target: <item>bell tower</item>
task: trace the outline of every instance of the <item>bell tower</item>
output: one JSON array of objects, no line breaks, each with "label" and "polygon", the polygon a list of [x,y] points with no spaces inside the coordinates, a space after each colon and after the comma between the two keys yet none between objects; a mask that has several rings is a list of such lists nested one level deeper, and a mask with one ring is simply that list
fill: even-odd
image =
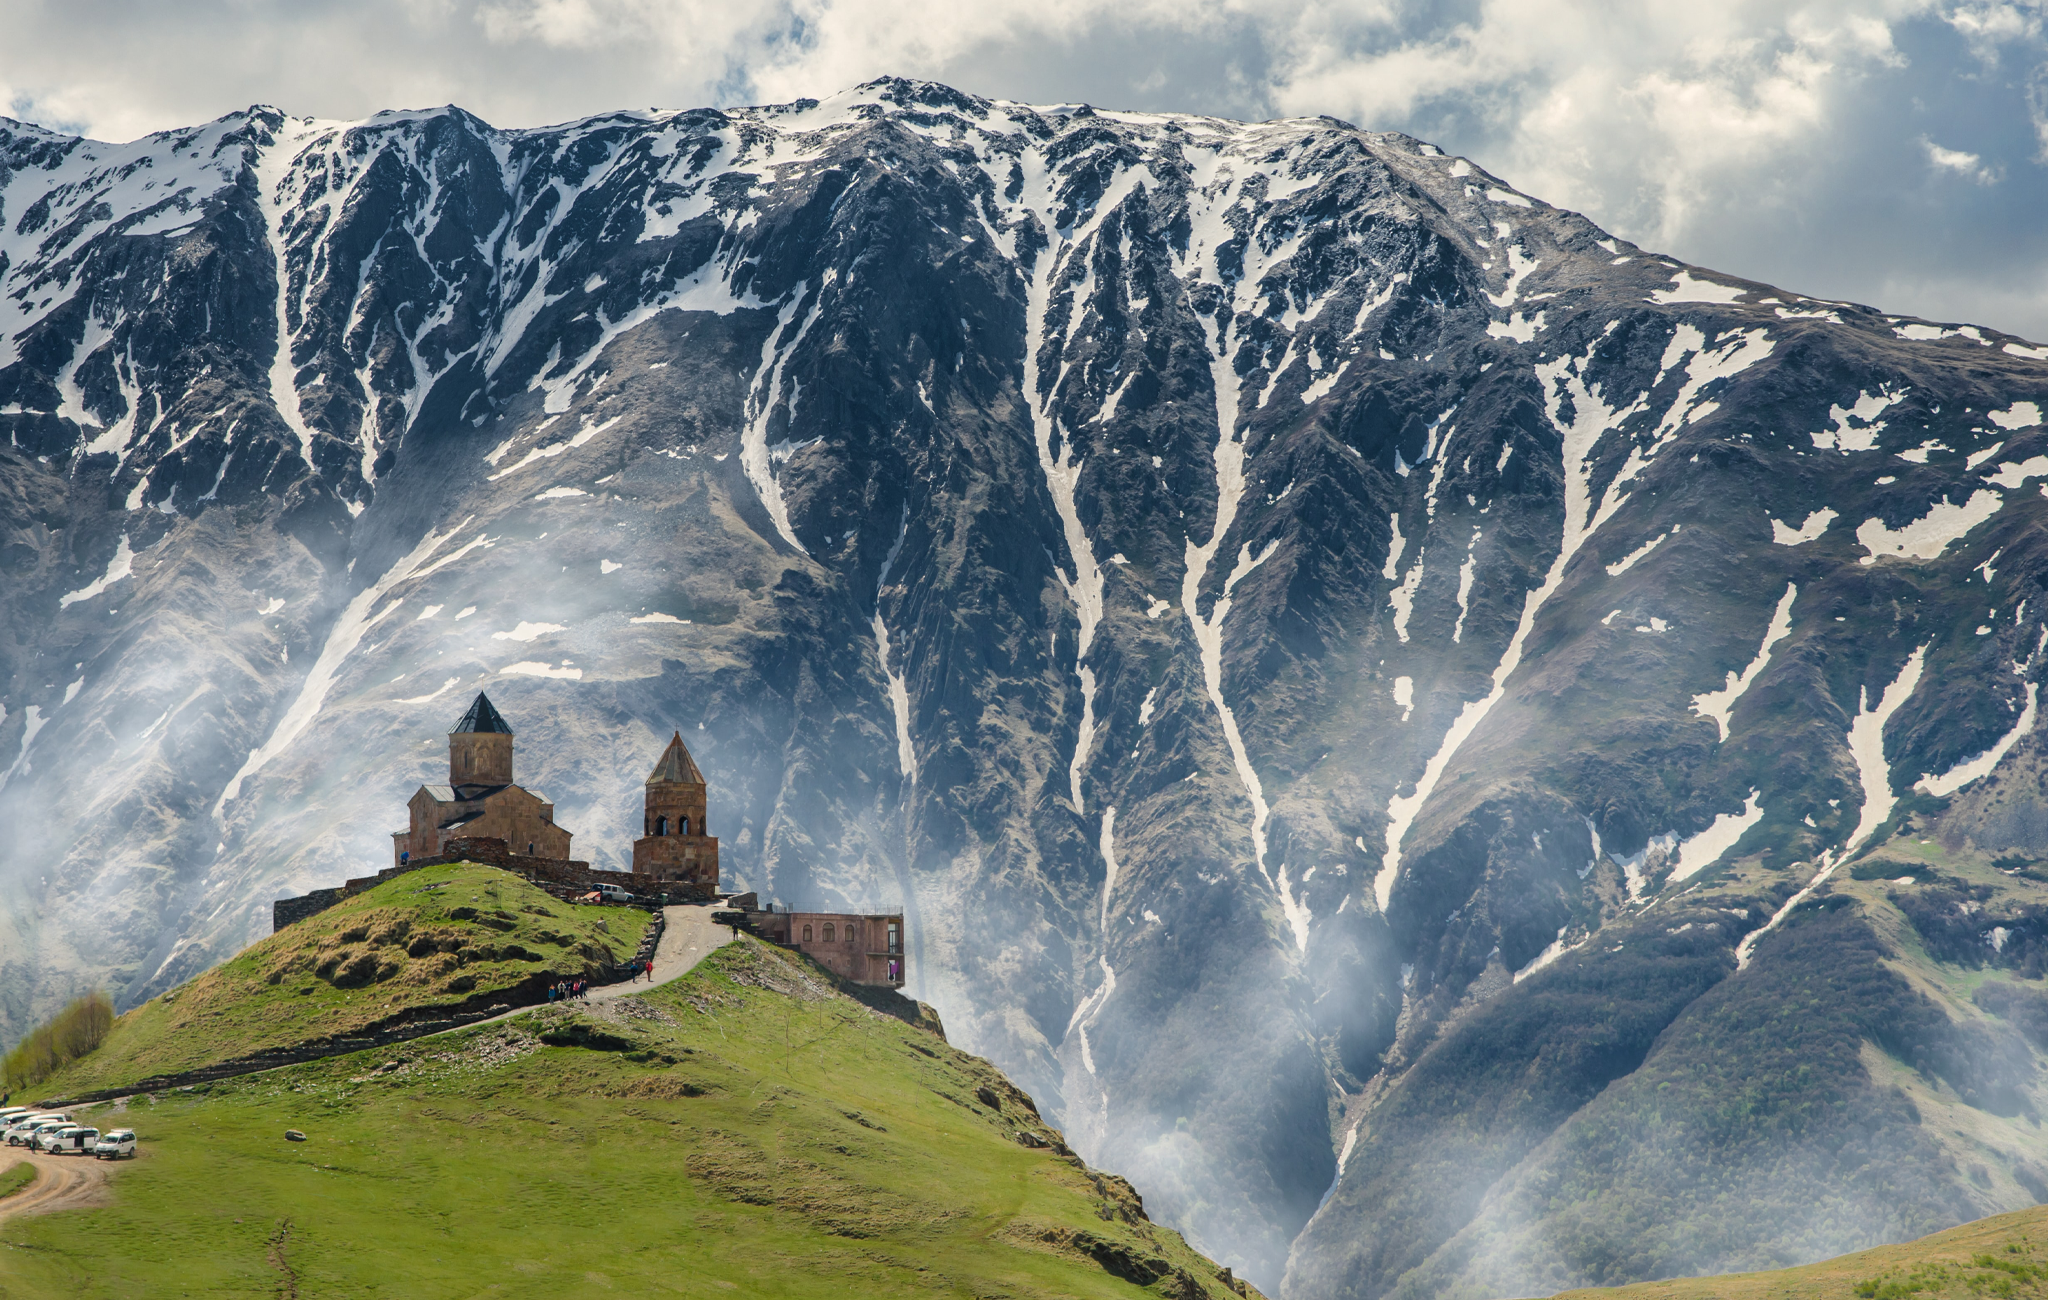
[{"label": "bell tower", "polygon": [[449,784],[457,788],[505,786],[513,783],[514,733],[485,695],[481,691],[454,731],[449,735],[450,773]]},{"label": "bell tower", "polygon": [[706,824],[708,799],[706,782],[677,731],[645,783],[642,838],[634,842],[633,871],[667,880],[691,881],[708,891],[716,891],[719,875],[717,839],[708,835]]}]

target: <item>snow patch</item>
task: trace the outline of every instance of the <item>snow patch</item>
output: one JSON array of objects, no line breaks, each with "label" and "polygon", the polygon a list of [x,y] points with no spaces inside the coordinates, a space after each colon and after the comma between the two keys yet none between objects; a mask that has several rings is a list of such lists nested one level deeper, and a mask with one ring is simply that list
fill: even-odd
[{"label": "snow patch", "polygon": [[1895,802],[1883,745],[1883,730],[1890,717],[1908,700],[1916,688],[1923,672],[1926,644],[1915,650],[1892,683],[1883,692],[1875,709],[1869,706],[1866,688],[1859,688],[1859,709],[1845,740],[1857,767],[1864,798],[1857,826],[1841,850],[1844,860],[1855,852],[1865,839],[1889,818]]},{"label": "snow patch", "polygon": [[134,555],[128,535],[124,532],[119,539],[116,550],[102,576],[80,589],[66,594],[60,598],[60,608],[67,608],[72,604],[91,599],[105,592],[109,586],[131,576]]},{"label": "snow patch", "polygon": [[1962,505],[1951,504],[1946,497],[1932,507],[1927,515],[1894,531],[1877,518],[1868,519],[1857,529],[1856,538],[1868,553],[1859,563],[1870,566],[1882,557],[1930,560],[1939,557],[1946,547],[1996,515],[2005,502],[1999,493],[1980,488]]},{"label": "snow patch", "polygon": [[1809,514],[1799,528],[1795,530],[1774,518],[1770,519],[1774,543],[1779,545],[1794,546],[1814,541],[1824,534],[1838,514],[1833,508],[1825,507]]},{"label": "snow patch", "polygon": [[1739,675],[1728,671],[1723,689],[1693,696],[1692,713],[1715,720],[1719,731],[1719,740],[1725,742],[1729,735],[1729,723],[1733,708],[1769,663],[1774,645],[1788,636],[1791,628],[1790,614],[1797,592],[1796,584],[1788,583],[1787,589],[1779,601],[1757,654]]},{"label": "snow patch", "polygon": [[1714,863],[1731,850],[1746,832],[1761,821],[1763,814],[1759,792],[1752,788],[1741,813],[1718,815],[1710,826],[1679,845],[1676,863],[1669,879],[1674,882],[1689,878]]},{"label": "snow patch", "polygon": [[1735,303],[1751,291],[1741,287],[1697,279],[1687,269],[1679,269],[1672,288],[1653,291],[1647,301],[1661,305],[1681,303]]},{"label": "snow patch", "polygon": [[2011,431],[2042,425],[2042,408],[2033,401],[2016,402],[2003,410],[1988,413],[1987,418],[1993,423],[2004,429]]},{"label": "snow patch", "polygon": [[499,674],[510,676],[527,676],[556,679],[580,680],[584,675],[580,668],[552,666],[546,663],[537,661],[523,661],[503,667]]},{"label": "snow patch", "polygon": [[2014,727],[1999,739],[1990,749],[1962,762],[1941,775],[1924,774],[1914,787],[1937,797],[1945,797],[1992,772],[1998,764],[2022,738],[2031,733],[2036,721],[2039,685],[2030,681],[2026,686],[2026,704]]}]

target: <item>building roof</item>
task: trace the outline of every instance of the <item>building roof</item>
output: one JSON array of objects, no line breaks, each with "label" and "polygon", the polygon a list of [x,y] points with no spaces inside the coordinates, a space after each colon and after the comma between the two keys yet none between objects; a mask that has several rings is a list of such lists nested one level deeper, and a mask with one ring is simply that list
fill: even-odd
[{"label": "building roof", "polygon": [[511,735],[513,730],[481,691],[452,734],[500,733]]},{"label": "building roof", "polygon": [[705,779],[692,758],[680,735],[677,731],[647,780],[646,784],[671,783],[705,784]]}]

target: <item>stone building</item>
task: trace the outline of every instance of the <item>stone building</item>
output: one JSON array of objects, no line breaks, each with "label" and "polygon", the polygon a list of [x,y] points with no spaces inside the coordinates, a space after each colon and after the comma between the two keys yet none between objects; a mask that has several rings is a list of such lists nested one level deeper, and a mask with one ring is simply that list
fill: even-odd
[{"label": "stone building", "polygon": [[667,881],[687,881],[710,893],[717,889],[720,875],[718,842],[706,825],[708,799],[706,782],[677,731],[645,783],[643,836],[633,843],[632,873]]},{"label": "stone building", "polygon": [[841,914],[759,909],[754,894],[735,897],[729,903],[743,915],[745,927],[763,939],[798,950],[841,977],[857,984],[902,988],[907,975],[903,914]]},{"label": "stone building", "polygon": [[448,785],[422,785],[409,801],[410,827],[393,833],[393,866],[441,855],[445,843],[456,838],[503,840],[511,854],[562,861],[569,858],[572,833],[554,823],[554,805],[541,793],[514,784],[514,732],[482,692],[449,736],[450,772]]}]

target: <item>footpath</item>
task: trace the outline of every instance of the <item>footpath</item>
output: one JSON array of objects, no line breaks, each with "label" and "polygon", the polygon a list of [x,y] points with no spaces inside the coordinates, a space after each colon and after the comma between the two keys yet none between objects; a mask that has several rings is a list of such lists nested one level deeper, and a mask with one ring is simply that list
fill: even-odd
[{"label": "footpath", "polygon": [[[670,905],[663,908],[664,930],[653,959],[652,979],[642,978],[591,988],[580,1001],[586,1003],[608,1001],[645,992],[687,974],[709,954],[733,939],[728,928],[711,923],[711,913],[722,908],[720,903]],[[434,1030],[417,1037],[426,1037],[505,1021],[549,1005],[571,1005],[540,1003],[515,1008],[489,1018]]]}]

